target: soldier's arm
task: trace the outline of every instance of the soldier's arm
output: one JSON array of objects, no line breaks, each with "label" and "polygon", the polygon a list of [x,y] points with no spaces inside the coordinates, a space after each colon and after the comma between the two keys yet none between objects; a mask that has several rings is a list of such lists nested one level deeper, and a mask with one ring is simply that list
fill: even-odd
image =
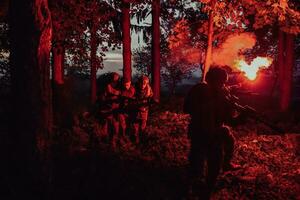
[{"label": "soldier's arm", "polygon": [[109,84],[107,87],[107,92],[110,94],[116,95],[116,96],[120,95],[120,91],[116,89],[115,89]]},{"label": "soldier's arm", "polygon": [[148,85],[147,97],[151,98],[152,96],[153,98],[153,93],[152,88]]}]

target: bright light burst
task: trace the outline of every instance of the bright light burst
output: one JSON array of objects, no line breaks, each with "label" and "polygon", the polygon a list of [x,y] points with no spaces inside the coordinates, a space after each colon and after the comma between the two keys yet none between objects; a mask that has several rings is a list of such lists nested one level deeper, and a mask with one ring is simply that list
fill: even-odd
[{"label": "bright light burst", "polygon": [[251,62],[250,66],[245,60],[237,60],[236,64],[236,68],[243,72],[244,72],[245,76],[250,80],[255,80],[257,76],[257,72],[262,68],[267,68],[272,64],[272,60],[271,58],[263,57],[257,57]]}]

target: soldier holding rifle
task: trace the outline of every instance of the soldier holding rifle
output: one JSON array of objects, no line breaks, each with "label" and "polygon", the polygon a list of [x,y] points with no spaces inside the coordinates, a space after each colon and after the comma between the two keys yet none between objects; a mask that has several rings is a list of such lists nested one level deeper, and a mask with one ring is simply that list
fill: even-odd
[{"label": "soldier holding rifle", "polygon": [[130,80],[124,80],[123,83],[123,87],[121,91],[120,98],[120,108],[118,116],[119,121],[121,129],[121,134],[124,139],[127,140],[127,136],[126,135],[129,127],[132,121],[133,113],[133,111],[131,107],[132,102],[135,98],[135,89],[132,85]]},{"label": "soldier holding rifle", "polygon": [[103,131],[105,134],[110,136],[110,141],[114,149],[116,147],[116,143],[117,137],[119,134],[118,110],[120,106],[120,104],[119,100],[121,92],[118,87],[119,78],[119,74],[114,72],[111,75],[111,79],[109,83],[106,86],[104,92],[100,98],[101,98],[102,105],[100,109],[100,115],[104,118],[104,122]]},{"label": "soldier holding rifle", "polygon": [[138,81],[138,84],[136,90],[136,109],[134,115],[134,119],[133,126],[135,139],[137,144],[139,143],[140,134],[143,133],[146,127],[147,122],[148,118],[149,107],[149,103],[153,95],[153,93],[150,85],[149,84],[149,77],[142,75]]},{"label": "soldier holding rifle", "polygon": [[[192,182],[200,180],[209,188],[213,188],[214,185],[220,170],[231,170],[240,167],[231,163],[231,159],[233,155],[235,139],[229,127],[229,126],[224,125],[235,116],[235,105],[230,100],[230,95],[229,90],[224,86],[228,78],[225,70],[218,67],[212,67],[207,74],[206,79],[206,83],[200,83],[194,86],[189,92],[185,100],[184,107],[184,111],[191,116],[188,133],[190,139],[191,145],[189,156],[190,167],[189,172]],[[207,176],[204,172],[206,162],[207,164]]]}]

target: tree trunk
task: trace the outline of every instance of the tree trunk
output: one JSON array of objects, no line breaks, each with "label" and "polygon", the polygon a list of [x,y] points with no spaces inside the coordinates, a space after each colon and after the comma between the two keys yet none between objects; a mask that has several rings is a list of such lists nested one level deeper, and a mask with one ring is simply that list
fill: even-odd
[{"label": "tree trunk", "polygon": [[285,61],[284,63],[285,55],[284,57],[285,51],[285,43],[284,45],[285,39],[285,35],[283,31],[279,30],[278,39],[278,63],[277,61],[278,68],[277,66],[278,72],[279,90],[279,102],[280,110],[283,110],[282,107],[283,88],[283,81],[285,70],[284,65],[285,67]]},{"label": "tree trunk", "polygon": [[208,32],[207,36],[208,38],[207,45],[207,49],[206,53],[205,60],[202,77],[202,82],[206,81],[205,80],[206,74],[208,71],[210,67],[212,60],[212,56],[213,40],[214,22],[214,18],[213,20],[214,15],[213,8],[214,10],[215,0],[213,0],[211,3],[212,10],[210,10],[209,15],[208,28]]},{"label": "tree trunk", "polygon": [[65,52],[63,47],[61,47],[55,46],[57,47],[52,47],[52,80],[53,84],[58,85],[62,85],[64,82],[64,57]]},{"label": "tree trunk", "polygon": [[58,43],[57,42],[56,46],[52,46],[52,89],[53,117],[53,123],[57,126],[62,128],[63,126],[64,128],[68,121],[68,125],[69,125],[69,123],[71,115],[66,115],[66,111],[69,106],[69,100],[71,99],[67,99],[67,98],[69,94],[66,90],[67,89],[64,83],[64,65],[65,51],[64,47],[58,45]]},{"label": "tree trunk", "polygon": [[126,2],[128,1],[123,0],[122,3],[122,9],[121,7],[122,13],[122,31],[123,51],[123,78],[126,80],[131,80],[131,72],[132,74],[131,65],[131,45],[130,26],[130,3]]},{"label": "tree trunk", "polygon": [[160,98],[160,20],[159,22],[160,14],[160,0],[153,0],[152,3],[152,81],[153,93],[153,97],[157,100],[161,99]]},{"label": "tree trunk", "polygon": [[91,72],[90,76],[91,82],[91,95],[90,93],[91,103],[94,104],[96,102],[97,94],[96,74],[97,72],[97,59],[96,61],[97,55],[97,30],[95,22],[96,20],[93,19],[91,30],[91,41],[90,39],[91,51],[90,58]]},{"label": "tree trunk", "polygon": [[11,155],[11,160],[10,179],[16,195],[21,199],[42,199],[45,191],[45,176],[41,174],[43,170],[41,162],[48,154],[52,122],[51,86],[50,79],[50,65],[49,58],[51,46],[52,27],[51,26],[51,15],[48,6],[48,0],[10,0],[10,42],[11,46],[10,55],[10,60],[12,84],[12,129],[11,138],[13,143]]},{"label": "tree trunk", "polygon": [[293,71],[294,59],[294,35],[285,33],[283,31],[279,31],[278,55],[279,79],[280,102],[280,109],[283,113],[284,112],[288,111],[290,104],[291,100],[292,84]]}]

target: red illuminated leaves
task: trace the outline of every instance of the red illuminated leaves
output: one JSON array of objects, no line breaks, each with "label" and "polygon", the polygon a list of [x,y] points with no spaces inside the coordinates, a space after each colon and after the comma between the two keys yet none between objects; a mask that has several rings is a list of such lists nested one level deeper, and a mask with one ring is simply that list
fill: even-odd
[{"label": "red illuminated leaves", "polygon": [[300,12],[293,8],[293,5],[289,1],[283,0],[270,0],[266,1],[250,0],[252,1],[247,0],[243,0],[244,6],[247,10],[248,14],[254,14],[255,18],[255,22],[253,26],[255,29],[261,28],[266,25],[274,24],[278,22],[279,25],[283,31],[294,34],[300,33],[300,23],[299,25],[300,17]]}]

